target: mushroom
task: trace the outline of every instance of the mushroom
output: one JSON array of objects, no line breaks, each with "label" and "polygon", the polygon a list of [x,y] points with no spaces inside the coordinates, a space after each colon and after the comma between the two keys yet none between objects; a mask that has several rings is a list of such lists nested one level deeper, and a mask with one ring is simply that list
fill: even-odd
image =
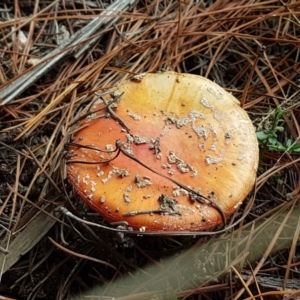
[{"label": "mushroom", "polygon": [[200,76],[170,72],[151,74],[142,74],[120,83],[85,109],[80,120],[76,125],[74,138],[68,147],[67,173],[69,182],[73,185],[76,191],[89,207],[100,214],[109,222],[124,221],[135,230],[144,231],[207,231],[225,223],[226,218],[236,211],[253,187],[255,180],[258,163],[258,145],[254,129],[248,115],[239,105],[239,101],[215,83]]}]

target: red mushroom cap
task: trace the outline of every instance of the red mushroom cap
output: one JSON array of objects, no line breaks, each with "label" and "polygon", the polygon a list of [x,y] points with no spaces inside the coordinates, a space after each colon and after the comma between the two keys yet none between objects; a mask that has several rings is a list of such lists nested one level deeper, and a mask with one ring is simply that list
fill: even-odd
[{"label": "red mushroom cap", "polygon": [[248,116],[234,97],[216,84],[205,78],[194,75],[165,72],[163,73],[138,75],[130,80],[122,82],[83,112],[87,116],[78,123],[73,142],[80,146],[71,145],[68,150],[68,162],[67,167],[68,179],[82,199],[94,210],[104,217],[108,222],[125,221],[135,230],[146,231],[200,231],[209,230],[223,223],[221,210],[226,217],[232,214],[242,202],[253,187],[258,164],[258,145],[254,129]]}]

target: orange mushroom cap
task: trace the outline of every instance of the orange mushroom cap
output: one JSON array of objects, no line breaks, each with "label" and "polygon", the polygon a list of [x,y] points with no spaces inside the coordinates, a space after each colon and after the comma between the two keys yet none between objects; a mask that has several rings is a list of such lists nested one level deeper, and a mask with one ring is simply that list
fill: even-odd
[{"label": "orange mushroom cap", "polygon": [[230,216],[244,200],[254,185],[258,163],[258,145],[254,129],[248,115],[239,105],[239,101],[215,83],[200,76],[170,72],[138,75],[129,80],[122,82],[84,111],[85,117],[77,123],[74,138],[68,149],[67,173],[69,181],[83,200],[95,211],[104,217],[109,222],[126,221],[133,229],[143,231],[202,231],[212,229],[224,222],[224,216]]}]

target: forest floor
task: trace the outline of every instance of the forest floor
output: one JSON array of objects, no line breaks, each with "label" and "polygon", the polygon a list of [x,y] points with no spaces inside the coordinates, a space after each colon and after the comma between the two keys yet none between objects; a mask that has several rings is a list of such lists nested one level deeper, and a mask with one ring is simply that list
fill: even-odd
[{"label": "forest floor", "polygon": [[[94,299],[117,300],[146,299],[297,299],[300,295],[299,267],[300,263],[299,233],[300,149],[300,1],[294,0],[281,1],[217,0],[213,1],[171,0],[131,1],[131,6],[112,10],[108,8],[112,1],[68,0],[64,1],[28,0],[6,0],[0,4],[0,239],[0,299]],[[126,235],[121,239],[115,232],[80,222],[58,209],[63,206],[82,219],[108,226],[102,217],[92,212],[79,198],[66,178],[65,159],[65,145],[70,139],[70,129],[80,109],[95,99],[99,93],[136,74],[164,70],[201,75],[217,83],[239,100],[242,108],[247,112],[255,128],[260,148],[259,164],[255,186],[234,218],[242,220],[230,231],[208,235],[169,236]],[[97,18],[110,20],[94,31],[87,25]]]}]

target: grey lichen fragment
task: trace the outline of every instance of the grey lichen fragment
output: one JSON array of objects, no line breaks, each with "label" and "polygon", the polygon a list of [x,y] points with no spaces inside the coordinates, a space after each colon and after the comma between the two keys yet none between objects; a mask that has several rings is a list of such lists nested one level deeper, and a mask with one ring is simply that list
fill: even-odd
[{"label": "grey lichen fragment", "polygon": [[116,174],[120,176],[118,177],[122,177],[121,178],[129,176],[129,170],[127,169],[116,169],[115,175]]},{"label": "grey lichen fragment", "polygon": [[214,137],[217,137],[217,132],[212,124],[209,124],[207,127],[211,132]]},{"label": "grey lichen fragment", "polygon": [[177,187],[173,187],[173,192],[172,193],[173,197],[179,197],[181,195],[180,191],[180,187],[176,186]]},{"label": "grey lichen fragment", "polygon": [[162,157],[161,151],[160,148],[160,137],[158,137],[153,141],[152,139],[152,143],[149,147],[149,149],[154,150],[155,155],[157,159],[161,159]]},{"label": "grey lichen fragment", "polygon": [[164,164],[162,164],[162,168],[165,169],[170,169],[172,166],[170,164],[166,163]]},{"label": "grey lichen fragment", "polygon": [[[151,138],[140,136],[138,135],[128,134],[126,135],[127,141],[127,142],[122,144],[123,149],[131,156],[134,156],[133,149],[132,151],[132,146],[133,144],[137,145],[144,144],[150,144],[149,148],[151,149],[156,147],[155,146],[156,140]],[[157,155],[159,154],[158,152]]]},{"label": "grey lichen fragment", "polygon": [[188,196],[189,194],[189,192],[187,190],[183,189],[181,189],[181,194],[184,196]]},{"label": "grey lichen fragment", "polygon": [[245,164],[249,164],[252,159],[253,159],[253,155],[251,153],[249,156],[249,148],[253,145],[245,145],[239,149],[237,157],[237,159]]},{"label": "grey lichen fragment", "polygon": [[178,118],[173,117],[169,116],[167,118],[165,121],[166,125],[175,124],[178,129],[182,128],[182,127],[187,125],[190,123],[195,122],[196,119],[205,119],[205,117],[202,113],[195,111],[197,110],[193,110],[189,113],[188,117]]},{"label": "grey lichen fragment", "polygon": [[143,226],[139,228],[139,231],[142,232],[146,232],[146,228],[147,227]]},{"label": "grey lichen fragment", "polygon": [[199,189],[195,190],[195,193],[190,192],[189,195],[191,201],[195,202],[195,201],[203,203],[205,203],[204,199],[203,201],[202,192],[200,187]]},{"label": "grey lichen fragment", "polygon": [[172,165],[167,163],[163,163],[165,164],[162,164],[162,168],[165,169],[169,170],[168,171],[168,174],[171,175],[175,174],[174,173],[174,170],[172,169]]},{"label": "grey lichen fragment", "polygon": [[123,143],[122,146],[123,150],[129,155],[133,157],[134,157],[133,149],[132,148],[131,143]]},{"label": "grey lichen fragment", "polygon": [[117,90],[114,90],[111,95],[113,98],[119,98],[122,94],[123,93]]},{"label": "grey lichen fragment", "polygon": [[210,104],[209,100],[203,97],[200,102],[201,102],[201,103],[203,106],[212,110],[214,110],[214,106],[211,104]]},{"label": "grey lichen fragment", "polygon": [[167,119],[165,121],[166,125],[173,124],[177,125],[176,126],[176,128],[180,129],[181,127],[185,126],[191,121],[190,119],[186,117],[179,119],[172,117],[167,117]]},{"label": "grey lichen fragment", "polygon": [[67,160],[71,160],[73,158],[77,157],[77,153],[73,150],[69,150],[71,151],[66,152],[65,157]]},{"label": "grey lichen fragment", "polygon": [[168,156],[167,157],[169,164],[176,164],[178,170],[182,173],[187,173],[191,171],[192,171],[192,175],[194,178],[197,174],[198,173],[196,169],[192,166],[184,162],[185,161],[176,156],[174,152],[172,151],[170,151]]},{"label": "grey lichen fragment", "polygon": [[105,178],[101,180],[103,184],[105,184],[111,179],[113,174],[114,174],[113,170],[109,171],[109,172],[106,178]]},{"label": "grey lichen fragment", "polygon": [[100,177],[104,175],[104,171],[101,170],[100,166],[97,166],[96,169],[96,176],[99,177]]},{"label": "grey lichen fragment", "polygon": [[113,167],[113,169],[109,171],[107,177],[101,180],[103,184],[106,184],[112,177],[112,176],[116,174],[117,175],[122,178],[125,177],[129,176],[129,170],[125,169],[120,169],[116,167]]},{"label": "grey lichen fragment", "polygon": [[188,191],[184,189],[179,187],[180,186],[175,186],[173,187],[173,191],[172,193],[173,197],[186,196],[190,193]]},{"label": "grey lichen fragment", "polygon": [[170,215],[177,214],[181,214],[179,210],[178,209],[177,204],[177,200],[165,194],[162,194],[158,199],[160,206],[161,209],[164,214],[172,214]]},{"label": "grey lichen fragment", "polygon": [[94,192],[96,191],[96,187],[97,183],[94,181],[92,181],[90,182],[91,186],[91,192],[95,193]]},{"label": "grey lichen fragment", "polygon": [[106,150],[111,151],[113,152],[114,150],[114,146],[111,144],[106,144],[105,147]]},{"label": "grey lichen fragment", "polygon": [[226,132],[225,135],[225,144],[228,145],[230,144],[233,138],[233,134],[232,133]]},{"label": "grey lichen fragment", "polygon": [[135,179],[134,181],[136,185],[140,188],[144,188],[148,186],[152,185],[151,178],[147,176],[141,176],[140,174],[136,174]]},{"label": "grey lichen fragment", "polygon": [[234,205],[234,208],[235,210],[239,208],[242,204],[242,202],[238,202],[238,203]]},{"label": "grey lichen fragment", "polygon": [[224,95],[221,90],[217,87],[215,88],[217,89],[211,88],[213,87],[208,87],[207,90],[209,92],[215,96],[216,98],[220,100],[224,98]]},{"label": "grey lichen fragment", "polygon": [[154,140],[150,138],[146,137],[138,136],[140,135],[134,135],[128,134],[126,135],[127,139],[127,142],[130,143],[139,144],[154,143]]},{"label": "grey lichen fragment", "polygon": [[90,200],[94,199],[93,198],[93,194],[91,193],[89,194],[87,194],[86,197]]},{"label": "grey lichen fragment", "polygon": [[194,177],[198,174],[197,170],[193,167],[185,163],[181,163],[177,164],[177,166],[178,170],[182,172],[183,173],[187,173],[191,171],[192,171],[192,177]]},{"label": "grey lichen fragment", "polygon": [[102,204],[106,202],[106,198],[103,194],[100,198],[100,203],[102,203]]},{"label": "grey lichen fragment", "polygon": [[192,110],[189,114],[189,116],[191,120],[199,118],[200,119],[205,119],[205,117],[202,113],[195,111],[197,110]]},{"label": "grey lichen fragment", "polygon": [[219,143],[215,142],[210,146],[210,150],[215,151],[217,150],[218,144]]},{"label": "grey lichen fragment", "polygon": [[222,149],[220,152],[219,156],[217,157],[213,157],[209,155],[206,157],[205,161],[207,165],[216,164],[220,163],[224,158],[225,153],[225,149]]},{"label": "grey lichen fragment", "polygon": [[[202,137],[206,140],[208,137],[208,130],[201,122],[199,126],[197,123],[200,118],[200,122],[205,119],[205,115],[195,110],[191,110],[188,116],[189,117],[177,118],[169,116],[167,118],[165,121],[166,125],[175,124],[176,128],[180,129],[180,128],[189,124],[192,124],[192,128],[197,135],[198,137]],[[166,128],[163,132],[163,135],[165,135],[167,131],[166,132]]]},{"label": "grey lichen fragment", "polygon": [[123,198],[126,203],[131,203],[130,194],[132,191],[132,186],[128,186],[125,190],[124,195],[123,193]]},{"label": "grey lichen fragment", "polygon": [[133,113],[129,112],[128,111],[128,116],[129,116],[136,121],[140,121],[141,117]]},{"label": "grey lichen fragment", "polygon": [[86,173],[83,177],[82,182],[87,185],[88,185],[90,181],[90,177],[91,178],[89,173]]},{"label": "grey lichen fragment", "polygon": [[169,131],[169,128],[167,127],[165,127],[162,131],[160,135],[162,137],[166,135]]},{"label": "grey lichen fragment", "polygon": [[204,115],[203,114],[198,112],[194,110],[189,113],[191,124],[192,122],[192,128],[197,135],[198,137],[202,137],[206,140],[208,137],[208,133],[206,127],[203,125],[202,124],[198,126],[196,123],[197,121],[197,119],[205,119]]},{"label": "grey lichen fragment", "polygon": [[156,156],[156,158],[160,160],[162,158],[162,154],[161,153],[157,153]]},{"label": "grey lichen fragment", "polygon": [[198,136],[199,137],[203,137],[206,141],[208,138],[208,134],[207,130],[204,125],[201,125],[197,127],[197,126],[193,123],[192,127],[195,132]]},{"label": "grey lichen fragment", "polygon": [[130,79],[135,82],[141,82],[142,80],[146,74],[147,73],[139,73],[141,74],[137,74],[131,77]]},{"label": "grey lichen fragment", "polygon": [[203,142],[198,145],[198,146],[200,150],[205,150],[205,146],[206,146],[204,142]]},{"label": "grey lichen fragment", "polygon": [[218,157],[207,156],[205,160],[206,164],[209,165],[213,164],[217,164],[222,161],[222,158]]},{"label": "grey lichen fragment", "polygon": [[178,164],[183,162],[183,160],[176,156],[174,152],[172,151],[170,151],[168,157],[167,155],[168,161],[171,164]]},{"label": "grey lichen fragment", "polygon": [[223,111],[215,109],[214,111],[213,109],[213,115],[214,119],[218,121],[218,122],[222,122],[222,124],[226,124],[231,122],[228,116],[228,114],[227,114]]},{"label": "grey lichen fragment", "polygon": [[192,173],[192,177],[193,177],[197,176],[198,172],[193,166],[190,166]]},{"label": "grey lichen fragment", "polygon": [[169,175],[173,175],[174,174],[174,170],[173,169],[169,169],[168,172]]}]

